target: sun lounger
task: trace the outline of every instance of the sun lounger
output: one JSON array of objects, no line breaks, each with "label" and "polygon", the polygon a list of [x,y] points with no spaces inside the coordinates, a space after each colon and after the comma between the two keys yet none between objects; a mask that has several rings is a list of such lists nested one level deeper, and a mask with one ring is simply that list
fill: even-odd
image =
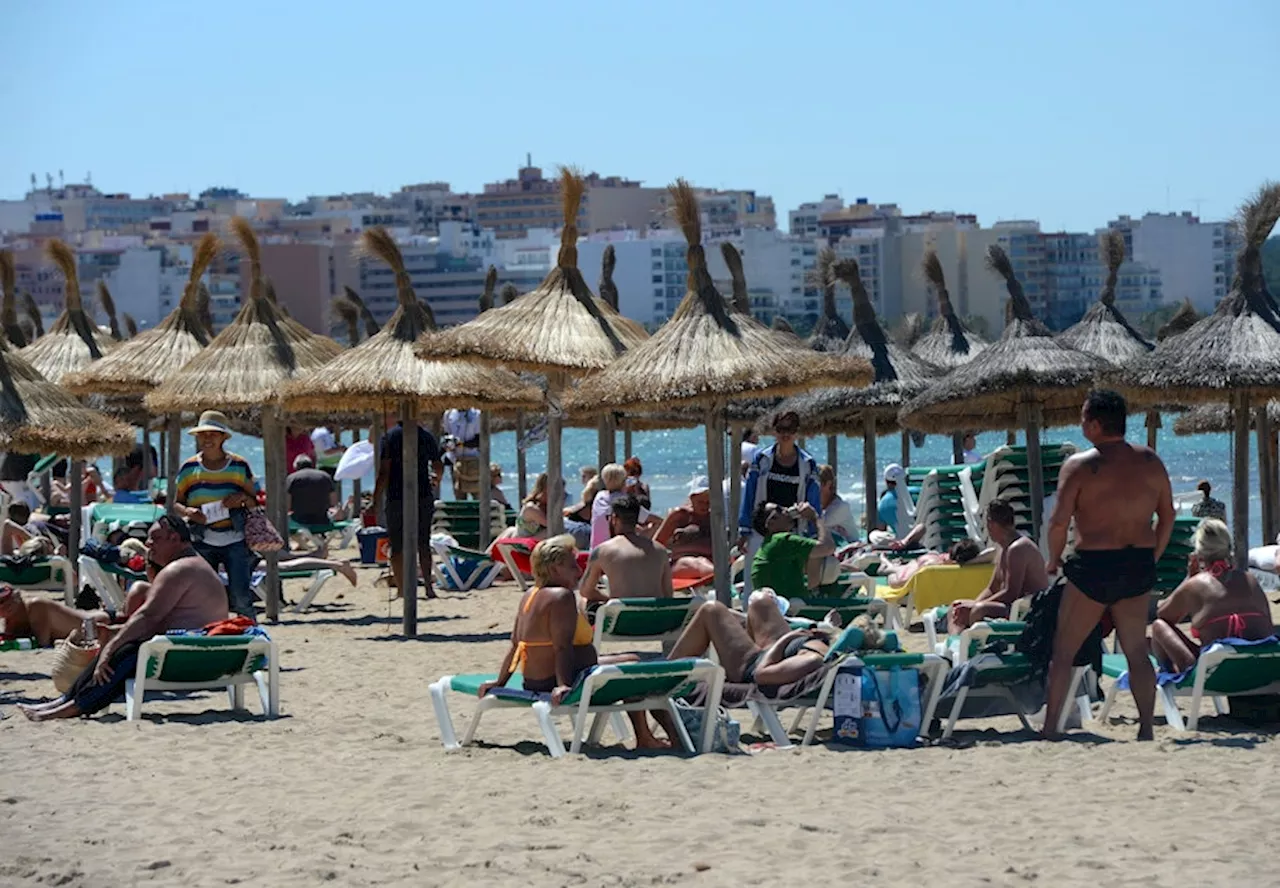
[{"label": "sun lounger", "polygon": [[104,606],[108,606],[119,612],[123,612],[125,607],[125,596],[129,584],[146,579],[146,573],[132,571],[123,567],[102,562],[82,553],[78,559],[80,583],[90,585]]},{"label": "sun lounger", "polygon": [[[504,563],[522,591],[527,590],[532,573],[531,558],[532,550],[539,541],[531,538],[509,538],[495,541],[492,548],[496,554]],[[577,555],[579,567],[585,569],[590,553],[581,551]]]},{"label": "sun lounger", "polygon": [[673,641],[678,637],[705,599],[699,596],[668,598],[642,598],[612,599],[601,604],[594,614],[594,644],[598,651],[603,642],[616,641],[634,642],[643,641]]},{"label": "sun lounger", "polygon": [[320,524],[304,524],[289,516],[289,534],[301,537],[305,544],[317,549],[321,548],[326,542],[325,538],[331,534],[339,536],[340,540],[338,548],[345,548],[350,545],[359,529],[358,521],[331,521]]},{"label": "sun lounger", "polygon": [[0,564],[0,583],[5,583],[19,589],[38,591],[61,591],[67,606],[74,606],[76,588],[70,561],[64,556],[54,555],[37,557],[30,568],[18,571]]},{"label": "sun lounger", "polygon": [[504,568],[505,564],[492,558],[484,552],[451,545],[443,539],[433,538],[431,543],[435,556],[432,563],[432,570],[438,584],[445,589],[464,592],[490,587]]},{"label": "sun lounger", "polygon": [[127,719],[133,721],[139,718],[146,691],[189,691],[226,688],[232,709],[245,709],[243,686],[251,683],[257,686],[264,714],[273,717],[278,714],[279,662],[275,643],[263,635],[227,636],[202,636],[165,635],[154,637],[140,647],[135,677],[125,682]]},{"label": "sun lounger", "polygon": [[[294,613],[302,613],[307,609],[327,582],[337,576],[334,570],[326,568],[318,570],[297,570],[280,572],[281,581],[292,579],[310,579],[303,596],[288,609]],[[262,590],[267,578],[267,572],[260,570],[251,575],[250,591],[261,600],[265,600]],[[220,570],[219,575],[225,586],[228,577]]]},{"label": "sun lounger", "polygon": [[890,605],[889,620],[890,628],[905,629],[915,615],[960,599],[974,599],[990,582],[995,565],[990,563],[961,565],[949,564],[928,565],[917,570],[904,587],[895,588],[887,585],[876,587],[876,594]]},{"label": "sun lounger", "polygon": [[[1273,637],[1260,643],[1240,643],[1219,642],[1204,648],[1192,670],[1180,677],[1162,676],[1158,686],[1159,696],[1167,723],[1178,731],[1197,731],[1201,701],[1206,694],[1212,697],[1217,714],[1223,714],[1225,697],[1280,693],[1280,642]],[[1114,679],[1106,694],[1097,718],[1105,722],[1119,691],[1127,686],[1127,658],[1122,653],[1103,655],[1103,674]],[[1190,697],[1190,710],[1185,722],[1177,706],[1177,697]]]},{"label": "sun lounger", "polygon": [[[482,715],[491,709],[508,708],[531,710],[552,757],[560,758],[567,752],[552,718],[557,715],[569,715],[572,721],[572,740],[568,752],[580,754],[584,740],[598,743],[607,716],[623,712],[665,709],[669,711],[679,732],[682,745],[690,752],[711,750],[716,719],[705,717],[703,734],[696,749],[688,736],[674,702],[675,696],[694,683],[705,682],[708,687],[706,701],[709,712],[718,708],[724,674],[720,667],[705,658],[598,666],[588,672],[558,706],[552,706],[548,695],[535,695],[517,688],[495,690],[476,702],[476,711],[461,741],[457,741],[447,703],[447,693],[451,691],[475,698],[482,683],[496,679],[495,675],[446,675],[431,685],[429,690],[443,745],[451,750],[472,744]],[[588,716],[592,717],[588,735]]]}]

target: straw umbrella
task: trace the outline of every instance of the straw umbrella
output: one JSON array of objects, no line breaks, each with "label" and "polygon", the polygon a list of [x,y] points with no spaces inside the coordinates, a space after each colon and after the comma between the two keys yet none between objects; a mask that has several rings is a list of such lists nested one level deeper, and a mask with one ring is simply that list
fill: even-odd
[{"label": "straw umbrella", "polygon": [[[414,638],[417,629],[416,588],[419,536],[417,504],[419,496],[417,420],[422,411],[438,411],[458,406],[483,405],[485,409],[540,406],[542,393],[505,369],[465,363],[421,360],[414,353],[416,341],[435,335],[430,321],[416,297],[399,248],[385,228],[367,229],[361,236],[361,250],[387,263],[395,273],[398,309],[378,333],[359,346],[345,351],[324,366],[283,383],[279,394],[284,408],[292,413],[338,409],[355,412],[384,412],[389,405],[398,405],[404,426],[402,465],[404,515],[401,580],[404,587],[404,634]],[[481,483],[482,534],[487,531],[488,484]],[[482,413],[482,451],[487,449],[486,413]],[[487,482],[487,470],[481,480]]]},{"label": "straw umbrella", "polygon": [[108,320],[111,337],[116,342],[122,341],[123,338],[114,299],[105,281],[100,278],[96,284],[97,295]]},{"label": "straw umbrella", "polygon": [[[968,363],[987,346],[987,342],[965,327],[956,314],[949,297],[943,268],[935,250],[929,247],[922,258],[922,269],[927,285],[937,301],[939,315],[927,332],[917,338],[913,345],[909,346],[916,356],[947,372]],[[952,433],[953,459],[956,463],[962,462],[963,432],[957,431]]]},{"label": "straw umbrella", "polygon": [[16,283],[16,267],[12,252],[8,250],[0,250],[0,287],[3,291],[3,300],[0,304],[0,330],[13,348],[19,349],[27,345],[27,339],[18,322],[16,307],[17,300]]},{"label": "straw umbrella", "polygon": [[[84,396],[98,394],[114,398],[139,399],[156,388],[185,365],[209,343],[209,336],[196,311],[200,280],[219,250],[219,239],[212,233],[205,233],[195,247],[187,283],[178,306],[155,327],[128,341],[84,369],[64,378],[63,384],[75,394]],[[171,510],[176,500],[176,479],[181,451],[181,410],[166,418],[167,443],[167,502]],[[149,446],[144,446],[144,461],[149,461]]]},{"label": "straw umbrella", "polygon": [[845,385],[811,391],[785,400],[776,409],[773,415],[794,411],[800,416],[805,427],[828,433],[860,429],[863,436],[863,469],[867,530],[875,529],[877,484],[876,445],[877,434],[897,429],[897,411],[911,397],[924,390],[940,372],[936,367],[920,359],[888,337],[878,321],[855,259],[841,259],[833,268],[834,276],[851,288],[854,304],[853,327],[844,345],[843,354],[869,361],[875,377],[869,386]]},{"label": "straw umbrella", "polygon": [[[1276,437],[1280,427],[1280,401],[1271,400],[1263,407],[1253,407],[1249,427],[1255,431],[1258,463],[1262,526],[1262,537],[1264,541],[1274,540],[1280,532],[1280,470],[1280,440]],[[1225,433],[1230,434],[1235,430],[1230,408],[1224,404],[1204,404],[1186,411],[1174,421],[1173,432],[1178,436]]]},{"label": "straw umbrella", "polygon": [[139,329],[136,321],[129,312],[122,312],[121,318],[125,328],[126,338],[131,339],[138,335]]},{"label": "straw umbrella", "polygon": [[358,293],[349,286],[343,286],[346,297],[357,309],[365,327],[365,336],[370,338],[378,333],[381,326]]},{"label": "straw umbrella", "polygon": [[557,265],[537,288],[514,301],[421,342],[418,354],[425,358],[452,358],[505,366],[547,375],[549,513],[551,533],[562,533],[564,492],[561,460],[562,400],[572,377],[583,377],[602,370],[630,346],[644,340],[629,326],[619,323],[621,316],[593,296],[577,266],[577,212],[586,186],[581,176],[565,168],[560,179],[564,219]]},{"label": "straw umbrella", "polygon": [[42,315],[38,305],[30,293],[24,290],[22,294],[22,308],[32,326],[34,333],[32,337],[27,337],[29,346],[33,341],[44,336],[45,332]]},{"label": "straw umbrella", "polygon": [[[1234,440],[1233,479],[1233,534],[1238,557],[1248,550],[1248,485],[1249,451],[1248,434],[1250,410],[1280,396],[1280,317],[1262,274],[1261,249],[1280,216],[1280,183],[1267,183],[1241,208],[1243,239],[1231,288],[1214,312],[1182,334],[1163,341],[1150,354],[1114,377],[1115,385],[1142,403],[1165,403],[1173,401],[1187,405],[1228,402],[1231,408]],[[1256,416],[1260,427],[1270,426],[1265,409]],[[1270,440],[1270,428],[1266,428],[1266,440]]]},{"label": "straw umbrella", "polygon": [[[156,414],[196,413],[211,409],[242,415],[261,409],[268,514],[283,538],[287,537],[283,423],[274,401],[280,384],[296,375],[321,367],[343,350],[335,341],[315,334],[296,324],[289,325],[265,295],[259,244],[248,220],[234,216],[230,225],[251,265],[249,293],[235,319],[202,350],[143,399],[148,409]],[[277,553],[268,553],[267,619],[278,618],[280,591]]]},{"label": "straw umbrella", "polygon": [[1160,327],[1157,332],[1157,342],[1162,342],[1167,339],[1185,332],[1197,323],[1202,318],[1187,299],[1182,304],[1170,320]]},{"label": "straw umbrella", "polygon": [[1004,250],[993,244],[987,251],[987,267],[1004,278],[1010,295],[1012,317],[1000,339],[983,350],[958,373],[948,374],[905,405],[899,419],[905,426],[929,433],[956,429],[993,430],[1023,427],[1026,433],[1033,532],[1039,538],[1044,498],[1040,434],[1047,422],[1068,424],[1075,417],[1097,374],[1110,366],[1103,358],[1076,350],[1057,339],[1046,326],[1035,318]]},{"label": "straw umbrella", "polygon": [[[1122,233],[1113,229],[1104,233],[1101,238],[1101,253],[1107,267],[1107,277],[1098,302],[1091,306],[1079,322],[1062,333],[1059,338],[1069,346],[1101,357],[1116,367],[1123,367],[1146,356],[1155,346],[1133,327],[1115,305],[1115,292],[1119,269],[1125,258],[1125,247]],[[1158,429],[1161,425],[1159,410],[1149,410],[1146,415],[1147,445],[1155,449]]]},{"label": "straw umbrella", "polygon": [[[849,326],[839,314],[836,307],[836,279],[834,275],[834,266],[838,257],[833,248],[824,247],[818,255],[816,264],[810,275],[810,280],[820,288],[822,295],[822,308],[806,344],[810,348],[819,352],[836,354],[842,351],[850,330]],[[834,469],[838,469],[838,435],[827,435],[827,462]]]},{"label": "straw umbrella", "polygon": [[[701,406],[706,422],[708,470],[712,490],[720,490],[724,474],[724,407],[732,399],[747,395],[784,394],[831,381],[865,382],[871,375],[865,362],[817,353],[802,347],[790,347],[764,327],[743,314],[730,313],[707,271],[697,200],[688,183],[680,179],[671,188],[677,219],[688,243],[689,291],[672,317],[651,339],[632,349],[599,374],[581,382],[571,402],[585,409],[660,410],[674,406]],[[727,522],[722,497],[711,496],[716,594],[723,603],[730,600]]]},{"label": "straw umbrella", "polygon": [[202,281],[197,292],[196,313],[209,336],[213,337],[216,333],[211,310],[211,297],[207,286]]}]

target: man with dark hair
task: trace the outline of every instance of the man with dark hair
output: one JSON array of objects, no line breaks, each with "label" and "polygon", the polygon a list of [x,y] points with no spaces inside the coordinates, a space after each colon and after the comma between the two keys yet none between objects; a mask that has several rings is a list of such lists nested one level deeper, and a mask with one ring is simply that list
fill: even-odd
[{"label": "man with dark hair", "polygon": [[314,467],[314,462],[308,454],[299,454],[295,459],[292,473],[286,478],[286,489],[291,517],[302,525],[325,525],[329,523],[329,508],[336,505],[335,486],[332,477],[327,473]]},{"label": "man with dark hair", "polygon": [[1045,589],[1049,584],[1044,558],[1035,543],[1016,529],[1014,509],[1006,500],[994,499],[988,505],[986,511],[986,525],[989,538],[1000,550],[996,566],[989,583],[975,600],[956,600],[951,604],[948,620],[950,633],[958,633],[976,623],[993,618],[1008,617],[1011,605],[1018,600]]},{"label": "man with dark hair", "polygon": [[150,458],[149,471],[144,471],[144,446],[139,442],[126,458],[124,462],[113,474],[112,487],[118,491],[133,491],[146,489],[150,480],[158,476],[158,454],[155,447],[150,447],[149,454]]},{"label": "man with dark hair", "polygon": [[139,647],[154,636],[172,630],[198,629],[227,618],[228,610],[227,594],[217,574],[205,559],[199,556],[192,544],[191,532],[185,521],[166,514],[156,520],[147,537],[149,556],[161,568],[151,583],[137,583],[130,592],[130,599],[142,598],[141,603],[122,625],[111,626],[105,620],[96,626],[99,641],[103,643],[97,656],[84,670],[65,694],[45,704],[18,707],[33,721],[67,718],[92,714],[105,708],[122,692],[126,681],[135,674]]},{"label": "man with dark hair", "polygon": [[[1156,566],[1169,541],[1175,518],[1169,477],[1159,457],[1151,449],[1124,441],[1127,408],[1123,398],[1113,391],[1091,391],[1081,410],[1082,433],[1094,448],[1069,457],[1060,471],[1057,498],[1048,529],[1050,574],[1061,569],[1068,582],[1062,597],[1049,672],[1045,735],[1053,737],[1078,650],[1109,609],[1130,669],[1130,685],[1139,713],[1139,740],[1151,740],[1156,677],[1148,657],[1146,630],[1150,591],[1156,580]],[[1060,562],[1074,518],[1076,554],[1064,564]]]},{"label": "man with dark hair", "polygon": [[[637,495],[626,493],[613,500],[608,518],[611,537],[591,550],[587,567],[579,586],[579,593],[585,601],[605,601],[611,598],[671,597],[673,593],[670,553],[665,547],[639,533],[637,529],[642,507]],[[602,592],[599,587],[602,578],[608,579],[608,593]]]},{"label": "man with dark hair", "polygon": [[[752,529],[765,539],[749,565],[753,591],[771,587],[777,595],[787,598],[803,595],[820,584],[824,558],[835,553],[835,545],[829,529],[818,518],[816,510],[807,502],[787,508],[770,501],[759,504],[752,514]],[[814,539],[795,533],[801,521],[817,522],[818,538]]]},{"label": "man with dark hair", "polygon": [[[385,513],[391,553],[390,563],[398,597],[404,596],[406,588],[414,595],[418,577],[403,577],[403,518],[405,508],[416,508],[418,512],[418,548],[419,566],[423,576],[431,577],[432,552],[430,538],[435,498],[432,478],[439,480],[443,474],[443,465],[438,443],[434,435],[415,422],[413,426],[418,442],[418,504],[403,503],[403,445],[405,430],[402,422],[398,422],[383,435],[378,448],[380,459],[375,482],[374,499],[375,507],[385,499]],[[429,581],[426,586],[426,598],[437,598]]]}]

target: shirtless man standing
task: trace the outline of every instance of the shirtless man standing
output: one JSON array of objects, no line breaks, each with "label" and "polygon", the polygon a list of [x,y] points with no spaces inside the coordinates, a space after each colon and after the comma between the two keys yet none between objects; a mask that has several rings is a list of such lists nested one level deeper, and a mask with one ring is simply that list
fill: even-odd
[{"label": "shirtless man standing", "polygon": [[134,675],[140,646],[155,635],[174,629],[196,629],[227,618],[228,606],[226,592],[217,574],[192,546],[190,532],[185,522],[165,514],[152,525],[148,538],[150,556],[161,567],[152,584],[138,583],[134,589],[146,597],[123,625],[111,626],[104,622],[97,626],[99,640],[110,638],[103,643],[98,655],[84,670],[65,694],[45,704],[19,707],[32,721],[40,721],[90,715],[105,708],[120,695],[127,680]]},{"label": "shirtless man standing", "polygon": [[[1090,392],[1082,408],[1082,433],[1094,448],[1070,457],[1061,468],[1056,502],[1049,524],[1049,573],[1061,570],[1068,581],[1060,605],[1052,661],[1049,668],[1045,736],[1053,738],[1077,651],[1109,608],[1131,674],[1130,684],[1139,714],[1138,740],[1151,740],[1155,691],[1155,672],[1148,658],[1146,631],[1150,591],[1156,582],[1156,566],[1170,539],[1175,517],[1169,476],[1154,450],[1125,442],[1127,406],[1120,394],[1102,389]],[[1076,554],[1064,564],[1060,564],[1073,517],[1075,522]]]},{"label": "shirtless man standing", "polygon": [[[585,601],[606,601],[612,598],[661,597],[668,598],[673,596],[672,572],[667,549],[636,531],[641,508],[638,498],[631,493],[614,499],[608,521],[613,536],[591,551],[586,571],[579,586],[579,593]],[[608,578],[609,590],[607,595],[598,588],[602,576]]]},{"label": "shirtless man standing", "polygon": [[990,540],[1000,547],[1000,555],[990,583],[975,600],[959,600],[952,603],[949,613],[949,631],[955,635],[976,623],[992,618],[1008,617],[1011,605],[1020,599],[1034,594],[1048,587],[1049,583],[1044,559],[1037,545],[1016,529],[1014,510],[1008,502],[996,498],[988,504],[986,515],[987,528]]}]

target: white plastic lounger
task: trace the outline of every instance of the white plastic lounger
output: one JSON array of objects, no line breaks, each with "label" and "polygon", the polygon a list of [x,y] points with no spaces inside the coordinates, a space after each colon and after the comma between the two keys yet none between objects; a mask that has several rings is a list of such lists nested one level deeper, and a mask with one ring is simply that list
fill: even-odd
[{"label": "white plastic lounger", "polygon": [[146,692],[159,690],[180,692],[224,688],[228,691],[231,707],[236,710],[244,709],[244,684],[257,685],[264,715],[274,718],[279,712],[279,665],[276,643],[261,635],[192,636],[161,635],[141,644],[134,678],[125,682],[127,719],[133,721],[139,718]]}]

